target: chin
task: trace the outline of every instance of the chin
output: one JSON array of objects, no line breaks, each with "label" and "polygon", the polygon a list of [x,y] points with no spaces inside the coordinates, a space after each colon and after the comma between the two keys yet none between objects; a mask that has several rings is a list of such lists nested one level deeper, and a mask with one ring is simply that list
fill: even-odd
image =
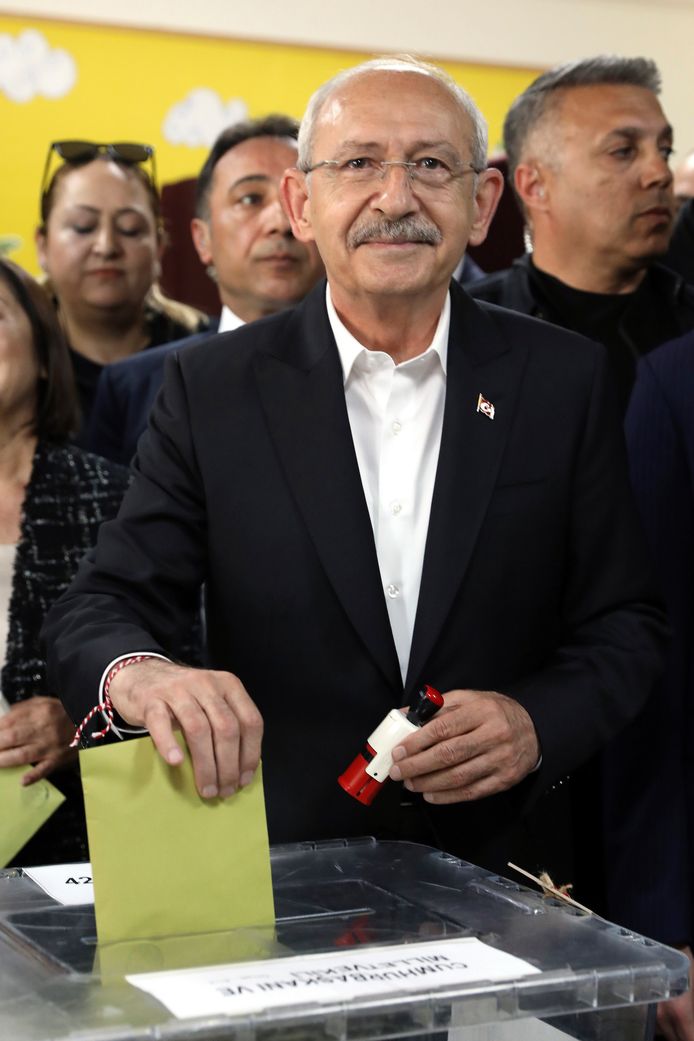
[{"label": "chin", "polygon": [[[279,279],[272,281],[269,285],[263,286],[261,295],[270,301],[275,301],[286,306],[300,301],[314,285],[314,281],[308,282],[303,279],[291,278],[293,279]],[[259,287],[255,286],[257,293]]]},{"label": "chin", "polygon": [[632,255],[634,262],[639,265],[645,266],[649,266],[662,260],[667,252],[669,244],[669,237],[659,242],[651,242],[634,251]]}]

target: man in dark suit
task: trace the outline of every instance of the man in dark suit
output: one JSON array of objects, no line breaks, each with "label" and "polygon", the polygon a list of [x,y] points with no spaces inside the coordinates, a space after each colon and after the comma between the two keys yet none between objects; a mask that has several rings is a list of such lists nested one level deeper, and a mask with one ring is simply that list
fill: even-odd
[{"label": "man in dark suit", "polygon": [[[196,215],[191,223],[191,233],[198,254],[218,286],[222,308],[221,316],[204,334],[186,339],[187,343],[201,342],[214,333],[229,331],[294,304],[301,300],[323,274],[323,266],[314,244],[295,240],[279,200],[280,180],[285,168],[296,161],[297,122],[287,116],[273,115],[260,119],[241,122],[226,128],[216,140],[202,168],[196,184]],[[127,465],[132,457],[163,379],[165,358],[185,341],[177,341],[137,355],[105,368],[99,379],[87,437],[87,448],[98,454]]]},{"label": "man in dark suit", "polygon": [[[511,852],[525,809],[634,716],[659,668],[663,616],[655,603],[628,489],[618,410],[613,406],[602,347],[538,321],[472,301],[450,278],[467,244],[482,241],[503,184],[497,171],[485,169],[486,127],[472,100],[439,70],[410,60],[381,59],[341,74],[314,94],[301,128],[298,168],[285,172],[282,195],[297,239],[318,244],[329,277],[300,306],[169,358],[165,382],[134,464],[134,479],[117,522],[103,527],[98,549],[46,623],[51,680],[77,722],[109,686],[118,731],[146,728],[167,763],[182,761],[172,728],[179,724],[191,752],[198,791],[205,797],[228,796],[251,780],[262,750],[270,838],[273,842],[371,834],[418,838],[499,870]],[[368,810],[347,796],[335,781],[385,714],[406,702],[425,681],[445,692],[445,707],[394,751],[393,781]],[[179,625],[206,581],[209,670],[191,670],[160,658],[175,657]]]},{"label": "man in dark suit", "polygon": [[689,282],[694,284],[694,197],[683,202],[679,212],[668,251],[663,260],[664,264]]},{"label": "man in dark suit", "polygon": [[[550,321],[604,344],[617,390],[619,411],[625,412],[639,357],[660,344],[694,326],[694,289],[661,263],[672,232],[674,209],[673,179],[668,160],[672,151],[672,129],[660,104],[661,77],[654,62],[645,58],[599,55],[552,68],[540,76],[512,103],[504,123],[504,143],[508,155],[509,177],[525,216],[528,252],[505,271],[495,273],[475,284],[469,292],[476,298]],[[594,821],[600,816],[600,762],[598,757],[574,772],[564,798],[572,802],[572,828],[579,853],[571,880],[584,902],[600,913],[606,913],[601,851]]]},{"label": "man in dark suit", "polygon": [[[693,961],[694,935],[694,624],[694,346],[694,332],[655,350],[641,361],[625,422],[632,484],[664,592],[672,634],[663,679],[644,710],[610,747],[606,760],[606,837],[610,915],[614,920],[665,943],[682,947]],[[694,1040],[694,1003],[691,991],[660,1009],[661,1029],[670,1041]]]}]

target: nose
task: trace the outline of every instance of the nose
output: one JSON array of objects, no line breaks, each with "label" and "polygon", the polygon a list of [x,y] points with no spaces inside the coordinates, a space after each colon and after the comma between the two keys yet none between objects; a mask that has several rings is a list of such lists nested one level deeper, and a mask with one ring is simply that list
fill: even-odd
[{"label": "nose", "polygon": [[97,227],[92,246],[93,250],[102,256],[110,256],[117,255],[120,250],[120,244],[117,232],[109,220],[102,220]]},{"label": "nose", "polygon": [[372,198],[372,206],[391,219],[398,218],[417,210],[419,205],[413,187],[409,169],[406,165],[394,162],[384,167],[382,177],[377,183],[377,187]]},{"label": "nose", "polygon": [[266,230],[269,235],[278,235],[288,237],[292,237],[291,225],[281,203],[279,196],[266,206],[264,215]]},{"label": "nose", "polygon": [[645,187],[655,185],[660,185],[666,187],[672,186],[673,177],[668,158],[659,147],[654,146],[647,154],[644,158],[641,174],[642,182]]}]

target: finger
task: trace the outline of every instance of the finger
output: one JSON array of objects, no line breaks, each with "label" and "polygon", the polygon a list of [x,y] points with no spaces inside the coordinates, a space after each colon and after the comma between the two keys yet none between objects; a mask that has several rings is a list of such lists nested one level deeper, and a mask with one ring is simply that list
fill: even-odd
[{"label": "finger", "polygon": [[35,750],[32,755],[32,749],[28,746],[14,747],[0,752],[0,768],[22,766],[32,763],[37,757]]},{"label": "finger", "polygon": [[144,727],[148,730],[158,752],[167,763],[172,766],[180,765],[184,758],[183,753],[175,739],[174,734],[172,713],[164,702],[154,699],[145,709],[143,720]]},{"label": "finger", "polygon": [[262,716],[257,708],[250,698],[246,697],[242,706],[238,711],[242,729],[242,736],[240,752],[240,784],[243,788],[251,783],[260,761],[264,724]]},{"label": "finger", "polygon": [[482,721],[479,717],[479,713],[456,705],[446,705],[431,719],[394,749],[394,753],[402,749],[404,753],[394,754],[395,760],[420,753],[442,741],[454,736],[463,736],[474,733],[479,727]]},{"label": "finger", "polygon": [[658,1035],[663,1037],[668,1041],[688,1041],[686,1032],[680,1029],[676,1017],[669,1014],[657,1015]]},{"label": "finger", "polygon": [[204,707],[211,721],[220,787],[220,794],[224,797],[232,794],[239,787],[248,785],[252,780],[259,761],[263,729],[263,718],[240,681],[227,675],[214,677],[215,687],[221,695],[219,701],[212,700],[204,702]]},{"label": "finger", "polygon": [[219,796],[226,798],[235,793],[239,786],[241,773],[240,762],[241,729],[239,720],[221,691],[220,695],[207,697],[201,704],[208,721],[211,741],[215,763]]},{"label": "finger", "polygon": [[500,767],[492,756],[480,756],[472,760],[447,770],[438,771],[405,782],[405,786],[409,791],[421,794],[429,803],[450,803],[483,798],[504,790],[509,786],[508,771]]},{"label": "finger", "polygon": [[463,787],[446,789],[441,791],[431,791],[423,793],[423,800],[433,805],[448,805],[461,802],[479,800],[496,794],[507,789],[500,781],[497,775],[493,774],[481,778]]},{"label": "finger", "polygon": [[38,734],[34,733],[28,734],[16,734],[12,745],[8,744],[5,748],[0,747],[0,766],[11,764],[3,761],[3,756],[13,753],[22,753],[21,763],[33,762],[39,759],[49,756],[58,756],[63,755],[70,744],[65,735],[59,735],[52,732],[43,732]]},{"label": "finger", "polygon": [[406,780],[448,769],[486,754],[493,749],[486,732],[479,727],[473,732],[453,736],[449,730],[440,730],[439,733],[447,735],[422,751],[411,753],[395,762],[390,774],[391,778]]},{"label": "finger", "polygon": [[[190,752],[198,792],[204,798],[213,798],[219,796],[220,786],[219,764],[215,752],[213,726],[219,727],[219,699],[208,689],[197,691],[195,696],[178,697],[175,703],[166,706],[175,716]],[[224,745],[229,734],[239,727],[232,714],[227,709],[224,717],[226,728],[221,740]],[[232,738],[229,771],[238,773],[238,751],[234,754]],[[223,771],[224,787],[229,786],[228,773]]]},{"label": "finger", "polygon": [[31,732],[13,722],[13,724],[0,732],[0,751],[3,751],[24,746],[31,736]]},{"label": "finger", "polygon": [[21,782],[22,786],[27,787],[48,776],[55,769],[58,764],[56,760],[50,756],[34,764],[33,768],[26,773],[22,775]]}]

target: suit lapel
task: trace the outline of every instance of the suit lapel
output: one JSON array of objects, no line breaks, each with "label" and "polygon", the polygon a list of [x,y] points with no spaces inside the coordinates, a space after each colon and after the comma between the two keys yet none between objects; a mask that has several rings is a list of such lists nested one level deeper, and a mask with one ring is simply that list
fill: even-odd
[{"label": "suit lapel", "polygon": [[273,441],[292,492],[305,521],[323,567],[353,627],[393,689],[401,688],[400,672],[383,593],[372,530],[348,420],[340,361],[325,308],[323,283],[289,319],[288,334],[272,353],[258,353],[255,366],[259,392]]},{"label": "suit lapel", "polygon": [[[494,488],[512,421],[526,353],[524,347],[505,342],[492,319],[461,292],[452,287],[452,307],[447,368],[446,398],[442,434],[406,688],[408,692],[414,684],[423,679],[423,669],[449,613],[466,571]],[[494,406],[494,419],[477,410],[479,394]]]}]

